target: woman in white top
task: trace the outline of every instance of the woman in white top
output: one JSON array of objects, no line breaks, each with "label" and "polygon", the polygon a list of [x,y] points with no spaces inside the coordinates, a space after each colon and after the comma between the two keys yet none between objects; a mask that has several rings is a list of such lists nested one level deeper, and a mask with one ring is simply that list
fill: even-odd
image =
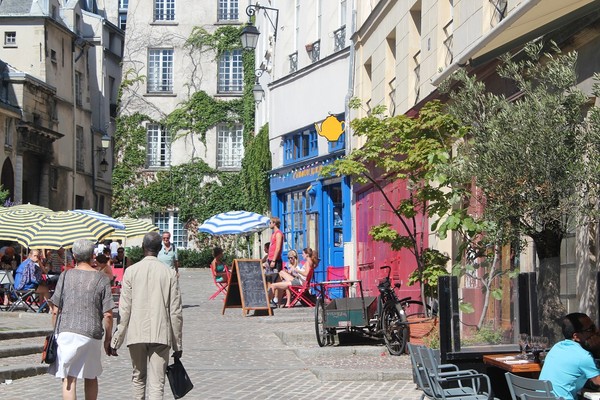
[{"label": "woman in white top", "polygon": [[278,306],[279,291],[284,290],[286,291],[286,308],[290,306],[291,297],[290,286],[302,286],[313,269],[317,265],[318,261],[316,254],[311,248],[305,248],[303,251],[303,257],[305,261],[301,267],[298,263],[296,250],[291,250],[288,254],[289,266],[287,271],[283,270],[280,273],[281,281],[271,284],[271,290],[270,294],[272,299],[272,303],[274,306]]}]

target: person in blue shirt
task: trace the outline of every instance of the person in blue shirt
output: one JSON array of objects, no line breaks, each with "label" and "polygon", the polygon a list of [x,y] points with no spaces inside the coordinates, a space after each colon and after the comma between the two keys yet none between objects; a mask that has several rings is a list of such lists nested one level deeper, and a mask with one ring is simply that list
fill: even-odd
[{"label": "person in blue shirt", "polygon": [[600,386],[600,371],[596,366],[591,352],[592,348],[591,343],[597,341],[598,331],[592,320],[585,313],[572,313],[565,316],[562,321],[561,326],[565,340],[556,343],[549,352],[545,360],[539,379],[551,381],[553,387],[553,391],[556,396],[560,396],[567,400],[577,399],[577,394],[584,386],[587,380]]},{"label": "person in blue shirt", "polygon": [[36,291],[42,298],[42,302],[49,298],[49,292],[48,287],[42,276],[43,272],[39,264],[41,251],[37,249],[31,249],[29,252],[28,258],[21,263],[17,268],[15,274],[14,286],[16,290],[23,290],[36,289]]}]

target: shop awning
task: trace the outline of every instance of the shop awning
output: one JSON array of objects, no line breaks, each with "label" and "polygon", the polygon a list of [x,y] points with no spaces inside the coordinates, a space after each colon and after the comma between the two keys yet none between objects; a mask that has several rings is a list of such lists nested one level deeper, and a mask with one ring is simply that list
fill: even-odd
[{"label": "shop awning", "polygon": [[432,83],[436,86],[461,66],[467,65],[476,66],[491,60],[530,41],[579,19],[589,14],[600,10],[600,0],[525,0],[514,8],[499,24],[455,57],[453,63],[432,79]]}]

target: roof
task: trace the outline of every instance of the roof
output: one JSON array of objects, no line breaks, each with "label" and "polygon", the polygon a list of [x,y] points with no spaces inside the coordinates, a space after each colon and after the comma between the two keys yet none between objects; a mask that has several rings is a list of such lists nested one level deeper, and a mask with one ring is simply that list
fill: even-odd
[{"label": "roof", "polygon": [[32,8],[33,3],[35,2],[37,6],[36,8],[40,9],[38,4],[36,0],[2,0],[0,3],[0,15],[4,16],[19,15],[27,15],[31,14]]}]

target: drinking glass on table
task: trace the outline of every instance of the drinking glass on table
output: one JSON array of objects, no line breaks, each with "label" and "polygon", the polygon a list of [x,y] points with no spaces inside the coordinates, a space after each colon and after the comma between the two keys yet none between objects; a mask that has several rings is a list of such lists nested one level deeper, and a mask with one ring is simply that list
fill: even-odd
[{"label": "drinking glass on table", "polygon": [[529,344],[529,335],[525,333],[521,333],[518,339],[521,353],[519,357],[521,359],[526,359],[527,357],[526,353],[527,347]]},{"label": "drinking glass on table", "polygon": [[547,350],[548,350],[549,342],[549,338],[544,336],[543,336],[541,337],[540,338],[540,346],[542,351]]}]

